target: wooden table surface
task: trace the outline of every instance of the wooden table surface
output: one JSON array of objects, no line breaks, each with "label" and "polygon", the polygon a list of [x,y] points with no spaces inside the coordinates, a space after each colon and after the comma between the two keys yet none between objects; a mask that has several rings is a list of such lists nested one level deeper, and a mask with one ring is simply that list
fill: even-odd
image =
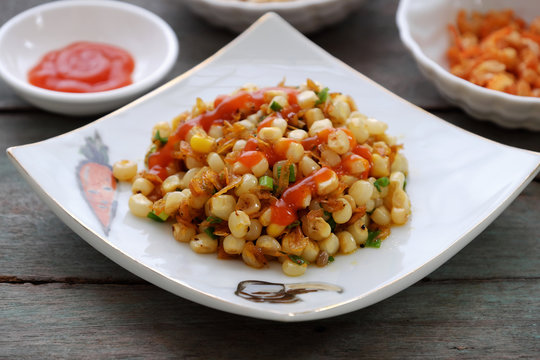
[{"label": "wooden table surface", "polygon": [[[540,183],[537,177],[489,227],[453,258],[423,280],[392,297],[362,310],[330,319],[299,323],[277,323],[238,316],[210,309],[175,296],[129,273],[95,250],[63,224],[45,205],[18,174],[3,151],[0,159],[0,358],[18,359],[33,358],[175,358],[208,359],[251,358],[255,359],[392,358],[497,359],[540,358],[540,261]],[[441,98],[433,86],[419,73],[413,60],[400,42],[395,22],[396,0],[366,1],[364,6],[342,23],[309,36],[313,41],[343,61],[407,100],[460,127],[496,141],[521,148],[540,151],[540,133],[504,129],[490,123],[474,120]],[[181,74],[209,56],[233,39],[235,34],[213,27],[190,13],[181,0],[131,1],[156,13],[173,26],[181,44],[181,53],[169,79]],[[95,119],[64,117],[44,112],[27,105],[0,81],[0,148],[40,141],[79,127]],[[44,1],[32,0],[1,0],[0,5],[0,25],[18,13]]]}]

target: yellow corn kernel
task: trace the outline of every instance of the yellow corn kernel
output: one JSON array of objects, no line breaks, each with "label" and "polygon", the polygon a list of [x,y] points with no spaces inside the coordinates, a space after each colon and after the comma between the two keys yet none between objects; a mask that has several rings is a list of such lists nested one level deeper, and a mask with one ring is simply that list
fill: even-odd
[{"label": "yellow corn kernel", "polygon": [[197,152],[206,154],[211,152],[213,148],[215,143],[215,139],[209,136],[206,136],[202,134],[197,133],[192,136],[190,140],[190,144],[193,150]]}]

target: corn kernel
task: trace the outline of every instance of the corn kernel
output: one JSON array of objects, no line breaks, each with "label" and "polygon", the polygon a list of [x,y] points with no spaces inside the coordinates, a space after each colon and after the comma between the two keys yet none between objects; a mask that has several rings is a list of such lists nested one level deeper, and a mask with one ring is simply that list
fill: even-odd
[{"label": "corn kernel", "polygon": [[215,141],[212,137],[201,135],[203,134],[195,134],[191,137],[190,141],[190,145],[194,151],[207,154],[207,153],[211,152],[214,146]]}]

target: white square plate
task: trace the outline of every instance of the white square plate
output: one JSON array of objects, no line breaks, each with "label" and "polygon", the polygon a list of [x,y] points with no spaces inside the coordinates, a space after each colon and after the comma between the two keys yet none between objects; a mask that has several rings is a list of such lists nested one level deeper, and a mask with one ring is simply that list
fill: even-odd
[{"label": "white square plate", "polygon": [[[467,244],[501,213],[539,171],[540,154],[504,146],[459,129],[399,98],[336,59],[312,43],[275,14],[268,14],[224,49],[197,67],[137,101],[80,129],[42,142],[8,149],[8,153],[19,171],[60,218],[91,245],[122,266],[150,282],[180,296],[210,307],[246,316],[283,321],[297,321],[324,318],[360,309],[390,296],[414,283],[434,270]],[[388,133],[398,136],[410,165],[407,189],[412,202],[412,217],[407,225],[395,228],[379,249],[361,249],[350,255],[337,256],[336,261],[324,268],[311,267],[301,278],[287,278],[276,263],[261,270],[249,268],[240,261],[218,260],[215,255],[200,255],[173,239],[169,226],[133,217],[127,207],[130,190],[129,183],[105,186],[99,182],[100,173],[107,180],[107,165],[121,159],[137,159],[141,165],[150,140],[151,129],[157,121],[168,121],[194,104],[196,97],[212,101],[217,95],[229,93],[247,82],[270,87],[286,77],[288,85],[299,84],[309,77],[336,91],[350,94],[355,100],[360,111],[390,124]],[[254,302],[235,294],[239,284],[247,280],[257,280],[279,284],[262,289],[272,291],[280,290],[283,297],[299,301]],[[92,153],[81,151],[98,134],[104,146]],[[102,188],[91,207],[81,191],[91,194],[97,186]],[[317,289],[322,284],[335,285],[325,290],[302,293],[297,288]],[[261,290],[253,283],[246,291]]]}]

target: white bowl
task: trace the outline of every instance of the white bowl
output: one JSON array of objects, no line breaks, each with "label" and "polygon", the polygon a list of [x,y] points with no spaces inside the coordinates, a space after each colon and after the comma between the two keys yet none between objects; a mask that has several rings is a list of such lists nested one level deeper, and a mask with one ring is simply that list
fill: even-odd
[{"label": "white bowl", "polygon": [[215,25],[225,27],[236,32],[240,32],[244,30],[261,16],[268,12],[273,12],[277,13],[300,31],[304,33],[310,33],[342,20],[359,6],[364,0],[294,0],[278,2],[271,2],[257,3],[238,0],[186,0],[193,11]]},{"label": "white bowl", "polygon": [[[27,10],[13,17],[0,28],[0,76],[19,95],[35,106],[54,112],[71,115],[86,115],[104,113],[117,108],[136,98],[160,82],[174,65],[178,54],[178,40],[169,25],[156,15],[142,8],[122,2],[103,0],[73,0],[48,3]],[[132,76],[133,84],[118,89],[92,93],[71,93],[48,90],[31,85],[27,79],[27,73],[40,59],[47,52],[64,47],[70,43],[82,40],[107,43],[126,49],[135,59],[135,68]]]},{"label": "white bowl", "polygon": [[443,95],[450,101],[461,107],[468,113],[477,119],[492,121],[502,126],[510,128],[523,128],[536,131],[540,130],[540,98],[511,95],[506,93],[481,87],[458,77],[450,73],[446,56],[446,51],[451,43],[447,25],[455,22],[457,11],[461,9],[485,12],[491,9],[505,9],[512,8],[517,15],[525,19],[528,23],[536,16],[540,15],[540,2],[528,0],[515,0],[511,2],[504,0],[478,1],[462,0],[401,0],[399,6],[397,14],[397,23],[402,41],[415,58],[422,73],[432,81]]}]

